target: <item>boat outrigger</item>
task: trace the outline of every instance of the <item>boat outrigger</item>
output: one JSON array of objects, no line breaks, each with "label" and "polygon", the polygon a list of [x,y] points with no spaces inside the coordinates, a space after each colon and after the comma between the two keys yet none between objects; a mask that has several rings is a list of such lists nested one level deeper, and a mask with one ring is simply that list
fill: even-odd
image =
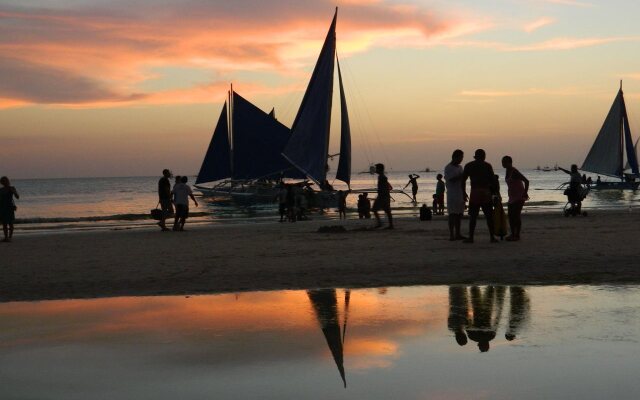
[{"label": "boat outrigger", "polygon": [[[638,169],[637,142],[635,147],[632,138],[621,81],[619,91],[592,147],[582,165],[581,170],[617,178],[621,181],[603,181],[599,179],[591,186],[595,189],[623,189],[638,190],[640,174]],[[625,155],[627,160],[626,167],[624,161]]]}]

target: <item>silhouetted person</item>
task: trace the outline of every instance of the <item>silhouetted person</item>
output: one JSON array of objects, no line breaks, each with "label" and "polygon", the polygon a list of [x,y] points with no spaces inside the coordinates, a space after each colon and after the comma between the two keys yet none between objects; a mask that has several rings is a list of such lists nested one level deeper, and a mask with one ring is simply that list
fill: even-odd
[{"label": "silhouetted person", "polygon": [[346,201],[347,193],[341,190],[337,193],[339,219],[346,219]]},{"label": "silhouetted person", "polygon": [[474,285],[470,290],[473,315],[472,319],[466,331],[468,338],[478,343],[478,347],[481,352],[487,352],[490,348],[490,341],[496,337],[496,333],[501,317],[504,299],[504,287],[500,287],[488,286],[482,289]]},{"label": "silhouetted person", "polygon": [[4,237],[3,242],[11,242],[14,230],[15,213],[17,209],[15,205],[14,198],[19,199],[19,195],[15,187],[11,186],[9,178],[5,176],[0,178],[0,221],[2,224]]},{"label": "silhouetted person", "polygon": [[466,194],[464,190],[463,171],[461,164],[465,155],[462,150],[457,149],[453,152],[451,162],[445,166],[444,172],[444,176],[446,188],[447,200],[448,222],[451,241],[466,239],[461,234],[461,221],[464,210],[464,206]]},{"label": "silhouetted person", "polygon": [[474,156],[475,160],[465,165],[464,169],[463,182],[470,178],[471,184],[471,192],[469,202],[469,237],[463,241],[466,243],[473,243],[474,239],[474,234],[480,209],[482,209],[484,215],[487,222],[491,242],[497,242],[494,236],[493,211],[492,197],[494,190],[493,184],[495,175],[492,166],[485,161],[486,156],[485,151],[481,149],[477,149]]},{"label": "silhouetted person", "polygon": [[511,234],[506,240],[511,241],[516,241],[520,240],[521,227],[522,225],[521,218],[521,214],[525,201],[529,200],[528,190],[529,188],[529,180],[517,170],[513,165],[512,159],[509,155],[502,158],[502,165],[506,170],[505,179],[508,189],[508,215]]},{"label": "silhouetted person", "polygon": [[279,183],[278,191],[276,197],[277,202],[278,200],[280,218],[279,222],[283,222],[286,214],[287,208],[287,190],[283,181]]},{"label": "silhouetted person", "polygon": [[290,222],[296,222],[295,203],[295,193],[293,185],[286,185],[286,205],[288,220]]},{"label": "silhouetted person", "polygon": [[417,179],[421,177],[420,176],[416,174],[409,174],[408,177],[409,177],[409,181],[408,182],[403,189],[404,189],[408,186],[411,185],[412,189],[412,193],[413,201],[415,204],[417,201],[418,184]]},{"label": "silhouetted person", "polygon": [[171,184],[169,179],[172,175],[170,170],[164,168],[163,173],[163,177],[159,179],[158,185],[158,189],[159,203],[162,211],[160,220],[158,224],[161,227],[162,231],[166,231],[170,230],[166,226],[166,219],[173,213],[173,209],[171,195]]},{"label": "silhouetted person", "polygon": [[597,176],[596,184],[599,185],[602,183],[601,178],[600,176]]},{"label": "silhouetted person", "polygon": [[432,212],[430,208],[425,204],[424,203],[420,209],[420,219],[421,221],[425,221],[432,220]]},{"label": "silhouetted person", "polygon": [[494,234],[500,238],[502,241],[507,234],[507,217],[504,211],[500,189],[499,176],[494,174],[493,186],[494,190],[493,197],[493,208],[494,230]]},{"label": "silhouetted person", "polygon": [[461,346],[466,345],[468,341],[466,332],[465,331],[469,324],[469,304],[467,289],[465,286],[449,286],[449,305],[448,328],[450,331],[454,333],[456,342]]},{"label": "silhouetted person", "polygon": [[382,226],[378,211],[383,210],[387,216],[389,225],[387,229],[394,229],[390,204],[390,192],[392,188],[384,172],[384,164],[379,163],[374,166],[378,175],[377,190],[377,197],[374,202],[373,209],[374,215],[376,219],[376,223],[375,228],[378,228]]},{"label": "silhouetted person", "polygon": [[590,175],[588,178],[587,176],[587,178],[586,184],[588,185],[592,185],[593,183],[593,181]]},{"label": "silhouetted person", "polygon": [[505,334],[505,338],[510,341],[514,340],[521,330],[526,324],[528,322],[530,310],[530,300],[524,288],[519,286],[512,286],[509,288],[510,294],[510,304],[509,321],[506,333]]},{"label": "silhouetted person", "polygon": [[440,215],[444,215],[444,206],[445,186],[445,182],[441,179],[443,179],[443,175],[438,173],[436,177],[437,181],[436,186],[435,197],[438,209],[434,208],[434,213]]},{"label": "silhouetted person", "polygon": [[560,170],[570,175],[570,180],[568,189],[565,191],[568,201],[571,205],[572,214],[577,215],[581,213],[582,193],[582,178],[579,172],[576,164],[572,164],[570,170],[559,167]]},{"label": "silhouetted person", "polygon": [[196,207],[198,207],[198,203],[189,185],[187,185],[188,179],[186,176],[182,176],[180,182],[174,186],[173,191],[175,198],[175,218],[173,228],[174,231],[184,231],[184,226],[189,214],[189,196],[194,202]]},{"label": "silhouetted person", "polygon": [[363,193],[358,195],[357,207],[359,219],[370,218],[370,204],[368,198],[368,194],[367,193]]}]

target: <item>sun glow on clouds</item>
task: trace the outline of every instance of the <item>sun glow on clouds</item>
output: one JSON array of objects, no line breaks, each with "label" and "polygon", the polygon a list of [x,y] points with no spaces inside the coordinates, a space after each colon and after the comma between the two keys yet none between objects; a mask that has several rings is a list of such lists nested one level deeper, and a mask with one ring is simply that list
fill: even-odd
[{"label": "sun glow on clouds", "polygon": [[[0,5],[0,57],[3,62],[0,77],[16,85],[0,85],[0,106],[6,107],[24,104],[43,104],[95,106],[195,102],[210,100],[215,94],[209,90],[226,85],[238,71],[271,71],[290,78],[315,61],[328,26],[332,4],[320,1],[302,8],[293,3],[270,5],[266,16],[258,11],[265,8],[249,0],[240,2],[239,8],[223,3],[215,4],[196,1],[180,6],[179,1],[167,8],[165,16],[160,12],[145,13],[144,1],[135,2],[125,16],[115,8],[86,7],[79,9],[55,9]],[[411,5],[388,4],[381,1],[349,1],[339,15],[340,54],[344,56],[366,51],[374,46],[404,46],[433,37],[456,37],[476,31],[479,27],[458,17],[440,15],[434,11]],[[210,71],[210,82],[166,90],[139,90],[145,81],[158,78],[157,68],[172,66]],[[268,82],[254,81],[247,84],[245,94],[273,91]],[[38,82],[25,87],[24,82]],[[288,85],[291,90],[300,85]]]}]

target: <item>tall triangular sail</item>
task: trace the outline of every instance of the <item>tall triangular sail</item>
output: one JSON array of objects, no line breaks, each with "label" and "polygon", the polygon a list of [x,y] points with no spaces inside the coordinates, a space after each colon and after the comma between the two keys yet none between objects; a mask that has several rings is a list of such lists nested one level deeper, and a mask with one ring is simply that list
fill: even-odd
[{"label": "tall triangular sail", "polygon": [[[637,161],[638,159],[638,153],[637,151],[638,143],[640,140],[640,138],[637,138],[635,144],[633,147],[633,151]],[[628,159],[627,162],[625,166],[625,170],[630,169],[631,169],[631,166]]]},{"label": "tall triangular sail", "polygon": [[617,95],[599,133],[591,149],[583,163],[581,169],[587,171],[600,174],[619,177],[622,176],[623,160],[623,152],[621,136],[623,127],[623,119],[624,101],[622,89]]},{"label": "tall triangular sail", "polygon": [[334,64],[336,45],[336,36],[335,32],[337,13],[337,8],[335,14],[309,83],[300,107],[293,124],[291,137],[282,153],[287,160],[312,180],[318,183],[324,183],[326,177],[333,88]]},{"label": "tall triangular sail", "polygon": [[234,92],[232,113],[233,133],[232,137],[233,149],[233,179],[246,180],[261,178],[274,178],[292,168],[281,153],[290,137],[290,129],[251,103],[238,94]]},{"label": "tall triangular sail", "polygon": [[640,173],[638,169],[638,163],[636,149],[634,148],[633,141],[631,134],[630,127],[626,110],[626,104],[622,100],[622,106],[624,134],[624,143],[626,148],[627,162],[632,171],[636,176],[640,176]]},{"label": "tall triangular sail", "polygon": [[232,176],[231,169],[231,161],[229,135],[227,116],[227,103],[225,102],[213,135],[196,180],[196,184],[210,182],[228,178]]},{"label": "tall triangular sail", "polygon": [[339,83],[341,106],[341,131],[340,154],[338,167],[336,175],[336,179],[341,180],[349,185],[350,185],[351,166],[351,141],[350,126],[346,100],[339,61],[337,60]]}]

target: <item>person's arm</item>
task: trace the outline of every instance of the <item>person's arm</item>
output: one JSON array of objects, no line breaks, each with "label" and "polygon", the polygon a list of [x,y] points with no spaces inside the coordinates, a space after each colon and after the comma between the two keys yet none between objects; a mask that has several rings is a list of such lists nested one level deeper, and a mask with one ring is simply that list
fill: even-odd
[{"label": "person's arm", "polygon": [[21,198],[20,197],[16,189],[14,188],[16,187],[11,187],[13,194],[16,198],[17,199]]},{"label": "person's arm", "polygon": [[415,175],[415,179],[421,178],[420,177],[420,176],[416,174]]},{"label": "person's arm", "polygon": [[196,207],[198,207],[199,206],[197,201],[194,195],[192,194],[194,193],[190,193],[189,195],[194,202]]},{"label": "person's arm", "polygon": [[558,169],[568,174],[572,174],[571,173],[570,171],[565,169],[561,167],[558,167]]},{"label": "person's arm", "polygon": [[409,180],[409,181],[403,188],[403,190],[407,188],[411,183],[411,180]]}]

